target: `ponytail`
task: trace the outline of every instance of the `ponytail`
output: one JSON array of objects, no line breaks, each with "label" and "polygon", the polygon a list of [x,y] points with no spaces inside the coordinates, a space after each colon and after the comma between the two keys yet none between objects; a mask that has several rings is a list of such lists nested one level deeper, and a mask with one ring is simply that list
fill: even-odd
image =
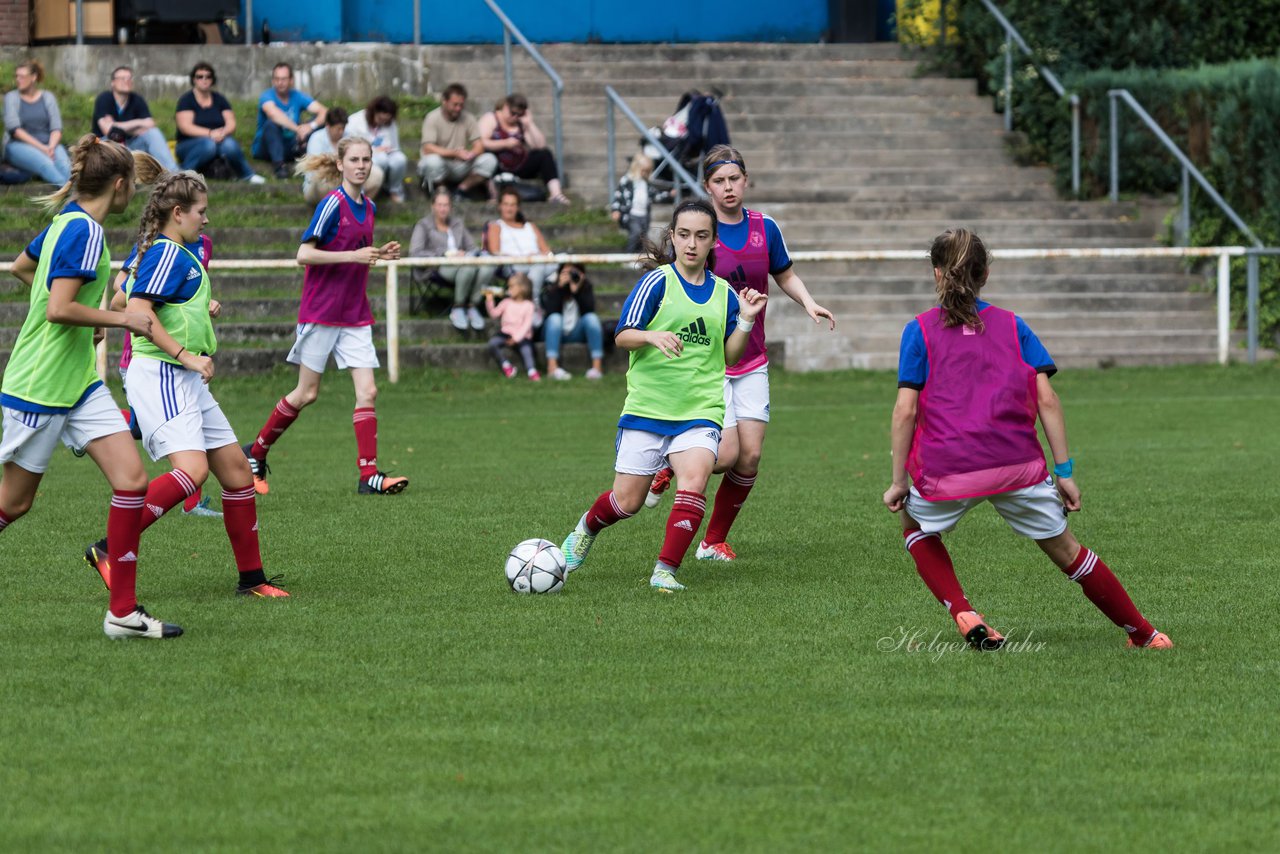
[{"label": "ponytail", "polygon": [[70,166],[70,177],[66,183],[53,192],[31,198],[33,202],[49,213],[55,214],[72,198],[93,199],[111,191],[117,179],[122,178],[132,182],[135,177],[135,162],[142,158],[154,162],[149,155],[132,152],[120,144],[106,140],[100,140],[95,134],[86,134],[77,140],[69,152]]},{"label": "ponytail", "polygon": [[983,324],[976,305],[980,290],[984,286],[989,272],[990,256],[981,239],[975,233],[963,228],[949,229],[934,240],[930,252],[931,265],[939,272],[936,288],[945,327],[967,326],[980,330]]},{"label": "ponytail", "polygon": [[136,245],[135,267],[130,272],[136,269],[145,253],[168,222],[174,207],[189,210],[202,196],[207,196],[208,190],[204,179],[194,171],[168,172],[161,168],[157,177],[153,180],[154,188],[143,210]]}]

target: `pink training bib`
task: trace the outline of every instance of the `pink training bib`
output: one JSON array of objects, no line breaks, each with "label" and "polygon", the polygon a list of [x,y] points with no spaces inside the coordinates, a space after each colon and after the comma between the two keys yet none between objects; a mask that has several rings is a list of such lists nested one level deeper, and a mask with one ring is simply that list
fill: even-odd
[{"label": "pink training bib", "polygon": [[[718,276],[727,280],[738,294],[747,286],[767,295],[769,290],[770,262],[763,215],[757,211],[745,210],[748,221],[748,237],[742,249],[732,250],[718,240],[715,250],[716,257],[713,272]],[[768,363],[768,358],[765,337],[765,323],[767,304],[757,317],[742,357],[737,363],[725,369],[728,376],[738,376],[751,372]]]},{"label": "pink training bib", "polygon": [[[304,273],[302,298],[298,316],[299,323],[315,323],[334,326],[364,326],[373,324],[373,317],[367,295],[369,268],[366,264],[342,264],[307,266]],[[364,222],[359,221],[340,186],[329,197],[337,195],[339,223],[336,238],[319,248],[326,251],[338,252],[356,250],[373,244],[374,214],[372,206],[366,202]]]},{"label": "pink training bib", "polygon": [[1038,405],[1036,370],[1022,360],[1014,314],[990,305],[979,313],[984,323],[982,330],[965,326],[945,327],[940,307],[917,316],[927,350],[929,372],[919,398],[914,436],[906,464],[916,490],[929,501],[953,500],[1002,493],[1041,483],[1049,477],[1036,428]]}]

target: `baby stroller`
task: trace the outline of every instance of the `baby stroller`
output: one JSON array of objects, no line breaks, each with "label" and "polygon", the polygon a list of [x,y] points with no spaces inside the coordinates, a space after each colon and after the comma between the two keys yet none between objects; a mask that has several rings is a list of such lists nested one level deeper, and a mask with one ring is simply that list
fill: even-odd
[{"label": "baby stroller", "polygon": [[[714,87],[708,94],[695,89],[682,94],[675,113],[666,119],[661,128],[650,128],[650,132],[678,162],[698,180],[702,179],[701,170],[703,155],[716,145],[730,144],[730,137],[720,104],[723,93]],[[662,152],[657,150],[646,140],[641,138],[641,147],[644,154],[654,161],[655,167],[649,182],[661,190],[678,191],[677,178],[670,166],[662,159]]]}]

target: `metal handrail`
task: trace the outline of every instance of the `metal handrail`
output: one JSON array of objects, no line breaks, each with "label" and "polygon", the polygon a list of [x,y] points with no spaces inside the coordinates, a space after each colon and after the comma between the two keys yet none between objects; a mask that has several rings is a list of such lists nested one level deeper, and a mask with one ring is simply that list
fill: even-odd
[{"label": "metal handrail", "polygon": [[[1004,89],[1005,93],[1004,114],[1004,124],[1006,133],[1012,131],[1013,113],[1012,45],[1016,44],[1023,54],[1029,58],[1041,77],[1059,97],[1069,97],[1072,117],[1071,146],[1072,176],[1072,193],[1078,198],[1080,194],[1080,100],[1078,94],[1072,93],[1068,96],[1066,90],[1051,70],[1036,63],[1031,49],[1017,30],[990,0],[980,0],[983,6],[994,16],[1005,32],[1004,56],[1005,60]],[[942,25],[945,34],[945,18]]]},{"label": "metal handrail", "polygon": [[555,155],[558,177],[568,186],[563,161],[563,128],[561,98],[564,88],[563,80],[550,64],[545,60],[536,48],[493,0],[483,0],[503,25],[504,35],[505,82],[507,95],[513,93],[513,68],[511,38],[513,34],[522,47],[549,78],[552,83],[555,144]]},{"label": "metal handrail", "polygon": [[1255,248],[1263,248],[1264,244],[1221,196],[1176,144],[1170,138],[1127,89],[1113,89],[1108,91],[1110,102],[1110,197],[1113,202],[1119,199],[1119,115],[1117,99],[1123,100],[1182,166],[1182,200],[1181,229],[1184,244],[1190,229],[1190,178],[1194,178],[1206,193],[1231,221],[1249,240]]},{"label": "metal handrail", "polygon": [[606,98],[607,150],[607,185],[611,191],[616,185],[616,133],[614,108],[621,110],[623,114],[640,132],[645,141],[662,153],[661,159],[671,167],[675,178],[677,205],[682,197],[681,188],[685,183],[698,198],[707,199],[707,194],[697,180],[679,163],[626,103],[611,85],[604,86]]}]

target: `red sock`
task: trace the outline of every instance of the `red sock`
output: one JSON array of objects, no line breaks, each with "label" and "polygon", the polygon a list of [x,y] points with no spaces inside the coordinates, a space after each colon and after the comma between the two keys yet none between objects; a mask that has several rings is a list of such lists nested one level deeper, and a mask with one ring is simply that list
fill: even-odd
[{"label": "red sock", "polygon": [[375,409],[371,407],[355,409],[353,415],[353,425],[356,437],[360,478],[366,478],[377,473],[377,419]]},{"label": "red sock", "polygon": [[184,510],[189,513],[197,507],[202,499],[202,493],[199,487],[196,491],[187,497],[184,502]]},{"label": "red sock", "polygon": [[1101,559],[1088,549],[1083,546],[1070,566],[1063,571],[1071,580],[1079,583],[1086,597],[1109,619],[1128,633],[1136,644],[1143,645],[1150,640],[1155,630],[1134,605],[1120,581]]},{"label": "red sock", "polygon": [[731,470],[724,474],[716,494],[713,509],[704,540],[709,544],[722,543],[726,541],[730,529],[747,498],[756,480],[756,475],[745,476]]},{"label": "red sock", "polygon": [[706,497],[698,492],[678,490],[667,521],[663,544],[659,557],[659,561],[674,570],[678,568],[702,523],[706,510]]},{"label": "red sock", "polygon": [[147,490],[145,504],[147,512],[142,515],[141,530],[145,530],[171,509],[198,490],[193,480],[183,471],[177,468],[152,480]]},{"label": "red sock", "polygon": [[937,600],[946,607],[953,617],[962,612],[973,610],[964,593],[955,573],[953,564],[948,552],[939,535],[935,534],[925,534],[919,528],[904,531],[905,547],[913,559],[920,577]]},{"label": "red sock", "polygon": [[585,526],[590,534],[597,534],[605,528],[633,515],[622,511],[615,499],[612,490],[600,495],[587,512]]},{"label": "red sock", "polygon": [[299,416],[300,410],[289,404],[286,398],[281,398],[277,404],[255,440],[250,447],[250,453],[256,460],[264,460],[271,447]]},{"label": "red sock", "polygon": [[136,586],[137,555],[144,514],[147,492],[118,490],[113,492],[107,527],[108,557],[111,569],[110,600],[110,612],[119,618],[131,613],[137,605]]},{"label": "red sock", "polygon": [[252,485],[242,489],[231,491],[223,489],[222,496],[224,525],[230,540],[238,572],[243,573],[263,569],[260,553],[255,491]]}]

